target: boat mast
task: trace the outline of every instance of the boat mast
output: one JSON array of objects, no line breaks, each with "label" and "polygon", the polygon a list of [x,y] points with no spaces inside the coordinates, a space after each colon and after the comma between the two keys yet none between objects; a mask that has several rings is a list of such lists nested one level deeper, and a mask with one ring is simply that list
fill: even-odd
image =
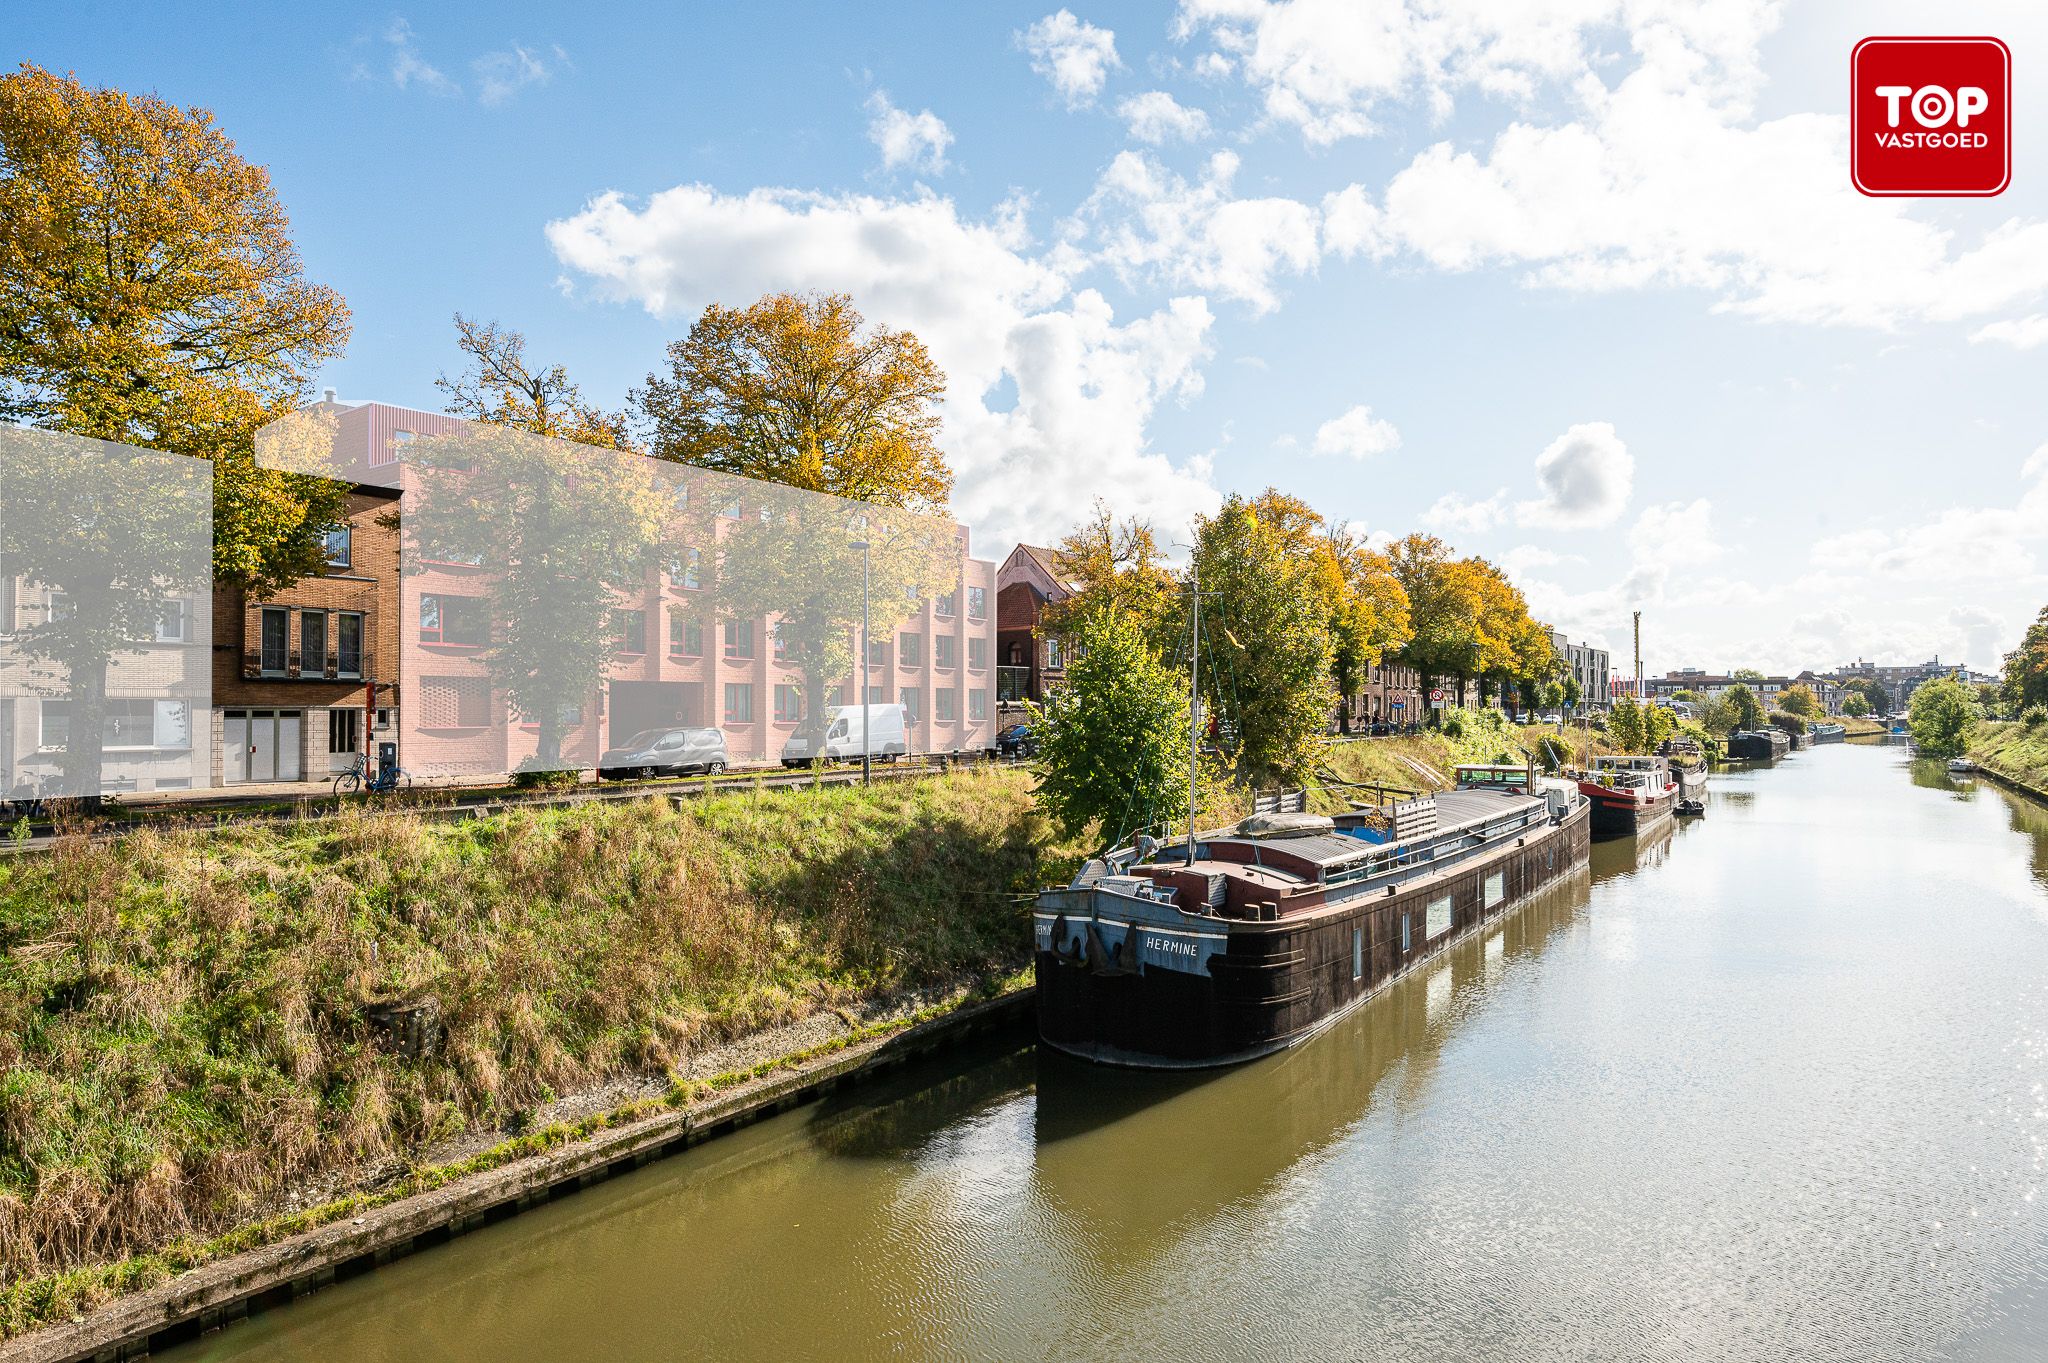
[{"label": "boat mast", "polygon": [[1190,739],[1189,796],[1186,863],[1191,867],[1195,858],[1195,833],[1200,721],[1199,694],[1199,644],[1200,632],[1199,609],[1199,536],[1191,558],[1192,585],[1191,602]]}]

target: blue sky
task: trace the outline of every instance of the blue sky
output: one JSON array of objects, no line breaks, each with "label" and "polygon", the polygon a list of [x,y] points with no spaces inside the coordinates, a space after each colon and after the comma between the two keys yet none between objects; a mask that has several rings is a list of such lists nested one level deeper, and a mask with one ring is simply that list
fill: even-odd
[{"label": "blue sky", "polygon": [[917,329],[954,377],[945,437],[980,552],[1057,537],[1097,497],[1156,520],[1170,540],[1223,492],[1277,485],[1380,534],[1427,528],[1506,563],[1540,614],[1620,651],[1641,607],[1649,670],[1951,659],[1989,668],[2048,592],[2048,127],[2036,65],[2048,61],[2048,17],[2022,4],[1945,6],[1938,31],[1997,34],[2016,57],[2014,187],[1992,201],[1869,201],[1847,183],[1847,61],[1861,36],[1930,31],[1924,6],[1453,0],[1419,11],[1388,0],[1200,0],[1148,5],[557,7],[45,7],[7,21],[21,58],[214,111],[248,156],[270,167],[314,277],[343,291],[356,318],[350,353],[323,378],[345,396],[435,407],[457,309],[517,327],[601,400],[618,403],[707,301],[744,302],[770,288],[846,288],[872,318]]}]

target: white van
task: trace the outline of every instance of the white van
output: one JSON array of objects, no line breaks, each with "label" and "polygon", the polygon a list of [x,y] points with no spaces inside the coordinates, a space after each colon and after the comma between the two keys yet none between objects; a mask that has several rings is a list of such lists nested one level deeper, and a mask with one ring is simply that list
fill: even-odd
[{"label": "white van", "polygon": [[[827,761],[859,760],[864,750],[873,758],[888,760],[908,753],[908,718],[906,706],[900,703],[871,703],[866,707],[867,727],[863,743],[863,708],[858,705],[841,706],[832,710],[820,755]],[[790,767],[807,765],[813,758],[810,739],[798,734],[787,741],[782,754],[783,765]]]}]

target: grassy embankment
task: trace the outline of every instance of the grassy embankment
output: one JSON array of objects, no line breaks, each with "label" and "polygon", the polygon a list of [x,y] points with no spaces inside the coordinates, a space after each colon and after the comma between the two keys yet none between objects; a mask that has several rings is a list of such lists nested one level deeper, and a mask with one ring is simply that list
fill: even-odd
[{"label": "grassy embankment", "polygon": [[1881,735],[1889,731],[1883,722],[1874,719],[1845,716],[1830,717],[1826,722],[1841,724],[1845,728],[1845,737],[1860,737]]},{"label": "grassy embankment", "polygon": [[[0,1338],[59,1318],[182,1269],[582,1135],[632,1112],[532,1132],[523,1119],[554,1096],[616,1076],[672,1073],[690,1050],[856,998],[972,975],[1000,982],[1022,967],[1027,939],[1015,895],[1066,872],[1079,849],[1062,847],[1031,808],[1027,773],[1000,769],[887,786],[712,796],[677,811],[662,799],[509,813],[457,824],[367,814],[214,834],[142,831],[116,843],[75,843],[0,863]],[[438,1008],[439,1042],[418,1055],[365,1017],[372,1006],[430,997]],[[501,1143],[448,1168],[417,1168],[420,1152],[461,1132],[486,1132]],[[312,1185],[343,1193],[328,1205],[282,1215],[285,1190]],[[687,1104],[702,1087],[679,1082],[654,1106]]]},{"label": "grassy embankment", "polygon": [[1979,765],[2048,799],[2048,723],[2027,724],[2016,722],[1981,722],[1970,741],[1966,754]]},{"label": "grassy embankment", "polygon": [[[72,842],[0,865],[0,1338],[49,1322],[195,1265],[566,1142],[658,1107],[687,1105],[705,1086],[673,1081],[665,1097],[534,1131],[528,1118],[544,1102],[619,1076],[672,1075],[692,1050],[854,1000],[940,980],[1012,978],[1028,942],[1016,894],[1064,876],[1085,848],[1062,844],[1030,807],[1030,774],[1010,768],[879,787],[717,795],[675,810],[664,799],[515,812],[455,824],[360,811],[325,820],[209,832],[144,830],[116,843]],[[1334,745],[1324,765],[1337,779],[1419,789],[1443,786],[1457,762],[1517,760],[1555,731],[1481,720],[1447,734]],[[427,999],[438,1011],[438,1042],[419,1055],[367,1017],[373,1007]],[[426,1151],[462,1134],[484,1136],[484,1148],[455,1163],[427,1166]],[[1243,791],[1213,797],[1203,822],[1222,825],[1249,808]],[[1597,733],[1566,730],[1569,762],[1600,752]],[[1326,784],[1316,807],[1340,810],[1355,791]],[[309,1186],[330,1191],[310,1209],[284,1194]]]}]

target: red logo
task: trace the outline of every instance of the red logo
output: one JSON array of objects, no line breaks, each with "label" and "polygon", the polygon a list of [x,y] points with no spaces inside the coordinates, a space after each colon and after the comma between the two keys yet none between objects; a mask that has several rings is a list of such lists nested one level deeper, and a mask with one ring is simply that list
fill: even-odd
[{"label": "red logo", "polygon": [[1853,183],[1863,194],[1874,196],[1953,197],[1998,195],[2009,185],[2011,164],[2011,58],[2005,43],[1990,37],[1871,37],[1858,43],[1852,53],[1851,135]]}]

